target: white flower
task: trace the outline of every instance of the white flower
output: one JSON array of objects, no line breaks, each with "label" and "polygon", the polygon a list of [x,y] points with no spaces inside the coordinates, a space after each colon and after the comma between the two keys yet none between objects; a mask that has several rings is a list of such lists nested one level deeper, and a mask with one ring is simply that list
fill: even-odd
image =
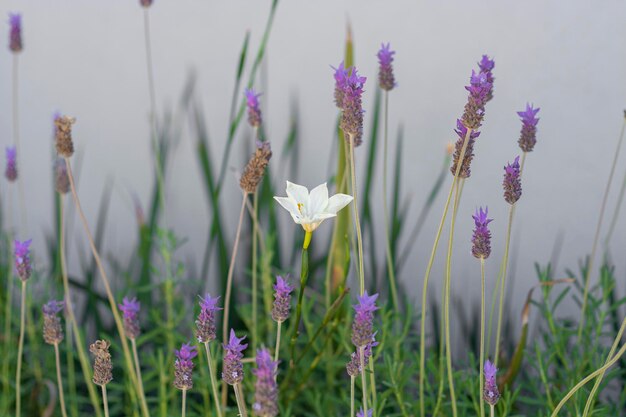
[{"label": "white flower", "polygon": [[300,224],[306,232],[312,232],[325,220],[336,216],[337,212],[349,204],[353,199],[353,197],[345,194],[336,194],[329,198],[326,183],[319,185],[309,192],[307,188],[287,181],[287,187],[286,189],[287,197],[273,197],[277,202],[290,213],[295,223]]}]

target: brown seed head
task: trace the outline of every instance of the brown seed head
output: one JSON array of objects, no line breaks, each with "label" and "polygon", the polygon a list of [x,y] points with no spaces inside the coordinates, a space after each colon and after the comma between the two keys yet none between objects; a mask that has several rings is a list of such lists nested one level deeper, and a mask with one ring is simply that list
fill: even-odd
[{"label": "brown seed head", "polygon": [[269,142],[257,142],[257,149],[255,153],[249,161],[244,170],[240,180],[240,188],[246,193],[250,194],[255,192],[264,175],[265,169],[272,155],[271,148]]},{"label": "brown seed head", "polygon": [[75,118],[67,116],[60,116],[55,119],[56,133],[55,131],[56,141],[56,148],[57,152],[61,157],[68,158],[72,156],[74,152],[74,149],[72,139],[72,126],[75,122]]},{"label": "brown seed head", "polygon": [[98,340],[89,346],[90,352],[95,356],[93,382],[98,385],[102,386],[108,384],[112,379],[112,367],[111,356],[109,352],[110,343],[105,340]]}]

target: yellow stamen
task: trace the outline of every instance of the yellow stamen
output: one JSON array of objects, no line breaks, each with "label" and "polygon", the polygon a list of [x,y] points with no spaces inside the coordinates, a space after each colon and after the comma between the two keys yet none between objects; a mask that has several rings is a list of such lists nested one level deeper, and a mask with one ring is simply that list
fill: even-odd
[{"label": "yellow stamen", "polygon": [[300,212],[301,215],[302,213],[302,209],[304,206],[304,204],[302,203],[297,203],[297,207],[299,212]]}]

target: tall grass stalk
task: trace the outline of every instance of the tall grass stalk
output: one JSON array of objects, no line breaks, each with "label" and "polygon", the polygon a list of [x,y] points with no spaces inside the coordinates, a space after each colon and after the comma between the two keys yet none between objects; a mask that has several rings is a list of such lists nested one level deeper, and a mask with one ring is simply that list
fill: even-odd
[{"label": "tall grass stalk", "polygon": [[429,279],[443,228],[447,215],[453,192],[458,179],[462,163],[464,159],[472,129],[468,128],[464,140],[456,170],[443,211],[442,216],[437,231],[426,270],[423,282],[422,301],[422,306],[420,320],[420,358],[419,381],[420,416],[425,417],[424,385],[425,377],[425,324],[427,301],[427,295]]},{"label": "tall grass stalk", "polygon": [[[65,157],[65,162],[72,195],[75,205],[83,226],[90,247],[104,284],[106,293],[116,326],[121,343],[125,360],[125,365],[133,387],[139,392],[138,377],[135,372],[129,347],[125,335],[122,321],[117,308],[110,284],[109,280],[96,247],[77,193],[74,179],[69,158]],[[149,417],[149,412],[144,401],[141,405],[142,416]],[[105,413],[109,411],[105,400]],[[107,394],[103,386],[103,397]]]},{"label": "tall grass stalk", "polygon": [[590,274],[592,270],[602,225],[608,198],[614,174],[624,137],[624,131],[626,124],[626,116],[618,139],[609,176],[604,193],[601,206],[595,233],[592,247],[584,277],[584,286],[582,303],[578,331],[578,341],[581,342],[582,334],[585,323],[587,305],[589,292]]},{"label": "tall grass stalk", "polygon": [[[590,393],[586,402],[583,414],[583,417],[587,417],[592,409],[593,404],[595,397],[605,373],[606,372],[601,372],[598,376]],[[626,329],[626,319],[624,319],[620,328],[616,336],[609,352],[606,360],[605,365],[610,361],[622,338],[623,333]]]},{"label": "tall grass stalk", "polygon": [[360,291],[360,295],[363,295],[365,288],[364,270],[363,249],[363,243],[359,215],[357,193],[355,161],[354,144],[354,140],[353,135],[347,134],[349,142],[349,151],[350,155],[349,157],[351,177],[354,214],[355,226],[357,239],[358,259],[359,264],[358,268]]},{"label": "tall grass stalk", "polygon": [[16,416],[21,417],[21,380],[22,360],[24,340],[25,325],[26,305],[26,281],[21,281],[21,295],[20,318],[20,330],[18,342],[18,350],[16,374],[15,386],[16,388]]},{"label": "tall grass stalk", "polygon": [[480,412],[480,417],[484,417],[484,400],[483,395],[484,385],[483,370],[484,366],[485,350],[485,257],[480,257],[481,279],[481,300],[480,323],[480,337],[479,360],[479,371],[478,373],[480,382],[479,386]]},{"label": "tall grass stalk", "polygon": [[561,409],[570,398],[582,387],[590,381],[595,378],[605,373],[611,366],[617,362],[626,351],[626,344],[624,344],[611,360],[607,362],[601,367],[587,376],[576,384],[566,395],[559,403],[555,408],[552,413],[550,417],[556,417]]},{"label": "tall grass stalk", "polygon": [[388,197],[387,182],[388,160],[388,126],[389,92],[385,90],[384,97],[384,141],[383,164],[383,203],[386,246],[387,267],[389,283],[391,291],[392,301],[396,312],[399,311],[399,302],[397,292],[396,281],[393,258],[391,249],[389,225],[389,212],[387,199]]},{"label": "tall grass stalk", "polygon": [[209,341],[204,343],[206,353],[211,385],[212,395],[213,395],[213,399],[218,417],[222,417],[222,411],[217,390],[217,385],[216,376],[215,372],[213,368],[213,360],[209,345]]},{"label": "tall grass stalk", "polygon": [[62,379],[61,372],[61,367],[58,343],[54,343],[55,356],[56,368],[57,382],[59,394],[59,398],[62,415],[63,417],[67,417],[64,395]]},{"label": "tall grass stalk", "polygon": [[[609,231],[605,240],[605,246],[608,247],[610,241],[617,221],[626,190],[626,173],[625,173],[622,181],[622,185],[620,191],[618,199],[612,218],[609,228]],[[622,125],[620,136],[621,141],[624,135],[626,127],[626,111],[624,114],[624,121]]]},{"label": "tall grass stalk", "polygon": [[65,217],[65,209],[64,196],[59,194],[59,215],[60,219],[59,232],[59,244],[60,260],[63,284],[65,304],[69,320],[73,330],[73,335],[76,342],[76,348],[85,382],[88,389],[88,393],[95,412],[97,417],[101,417],[100,402],[96,389],[91,382],[91,369],[88,357],[86,353],[79,327],[75,317],[73,304],[71,296],[69,282],[67,266],[66,249],[65,226],[66,222]]},{"label": "tall grass stalk", "polygon": [[[232,284],[236,258],[239,244],[244,213],[246,205],[246,201],[248,197],[246,193],[242,193],[242,204],[240,210],[238,222],[231,257],[227,278],[224,301],[225,303],[222,326],[223,332],[223,336],[222,340],[224,341],[228,340],[228,328],[231,300]],[[223,381],[222,386],[222,397],[221,399],[222,407],[225,407],[227,398],[226,384]]]}]

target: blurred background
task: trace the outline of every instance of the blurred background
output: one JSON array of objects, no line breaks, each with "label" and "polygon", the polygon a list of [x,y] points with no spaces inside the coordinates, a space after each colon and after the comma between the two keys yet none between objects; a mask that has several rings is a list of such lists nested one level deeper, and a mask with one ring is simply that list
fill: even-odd
[{"label": "blurred background", "polygon": [[[274,185],[282,196],[286,179],[311,187],[330,179],[334,165],[328,160],[336,148],[332,69],[343,59],[347,21],[353,28],[356,67],[368,78],[363,104],[366,110],[365,139],[369,138],[377,72],[376,54],[382,42],[390,42],[396,53],[394,65],[398,87],[390,93],[390,154],[394,156],[399,126],[404,132],[401,193],[412,226],[436,178],[467,96],[464,86],[483,53],[495,58],[495,98],[488,104],[485,122],[476,147],[471,177],[466,183],[456,231],[453,292],[468,307],[479,302],[479,264],[470,254],[471,216],[477,206],[487,205],[493,221],[493,253],[487,264],[487,281],[494,282],[502,255],[508,211],[501,189],[503,166],[520,153],[517,142],[521,125],[516,113],[529,102],[541,108],[537,147],[527,158],[523,181],[524,193],[518,205],[513,231],[510,291],[513,311],[520,311],[527,290],[537,282],[533,264],[557,259],[556,277],[560,278],[590,252],[600,205],[626,107],[626,2],[617,0],[600,2],[392,1],[280,0],[255,88],[261,92],[266,136],[274,148]],[[22,146],[20,173],[25,183],[29,236],[33,236],[39,269],[46,269],[45,237],[53,232],[52,115],[56,110],[76,117],[74,138],[80,160],[79,193],[93,226],[105,187],[111,186],[104,246],[107,259],[127,263],[137,239],[133,193],[145,208],[150,200],[153,179],[142,9],[137,1],[31,1],[2,0],[0,44],[8,45],[8,12],[23,14],[24,51],[19,56],[20,119]],[[189,126],[189,116],[180,112],[180,98],[190,78],[194,80],[194,101],[202,105],[214,159],[220,160],[228,134],[228,120],[241,44],[250,33],[250,54],[243,73],[245,81],[262,36],[272,2],[257,0],[156,0],[150,11],[158,114],[171,110],[178,121],[167,177],[167,223],[185,242],[176,257],[188,265],[187,276],[200,270],[210,221],[207,200]],[[220,201],[226,212],[227,231],[232,242],[240,199],[237,176],[251,152],[251,129],[243,123],[237,132]],[[445,197],[440,194],[399,278],[412,298],[419,299],[424,271]],[[11,145],[11,55],[5,46],[0,61],[0,146]],[[295,107],[298,112],[299,161],[294,179],[279,156],[288,135]],[[619,282],[624,283],[626,220],[622,214],[617,223],[610,250]],[[378,236],[383,236],[381,158],[375,167],[373,207]],[[86,254],[83,234],[75,221],[70,232],[70,272]],[[607,209],[607,226],[612,216],[626,166],[625,154],[620,158]],[[287,212],[279,212],[286,245],[291,245],[293,225]],[[436,290],[443,274],[444,237],[432,281]],[[332,229],[329,221],[315,237],[318,251]],[[364,169],[367,143],[357,151],[357,169]],[[378,243],[379,265],[384,267],[384,246]],[[213,270],[205,278],[209,286],[217,279]],[[1,181],[2,197],[7,196],[7,181]],[[297,270],[297,263],[282,265],[285,270]],[[402,246],[407,244],[408,229],[402,237]],[[450,174],[442,192],[449,188]]]}]

